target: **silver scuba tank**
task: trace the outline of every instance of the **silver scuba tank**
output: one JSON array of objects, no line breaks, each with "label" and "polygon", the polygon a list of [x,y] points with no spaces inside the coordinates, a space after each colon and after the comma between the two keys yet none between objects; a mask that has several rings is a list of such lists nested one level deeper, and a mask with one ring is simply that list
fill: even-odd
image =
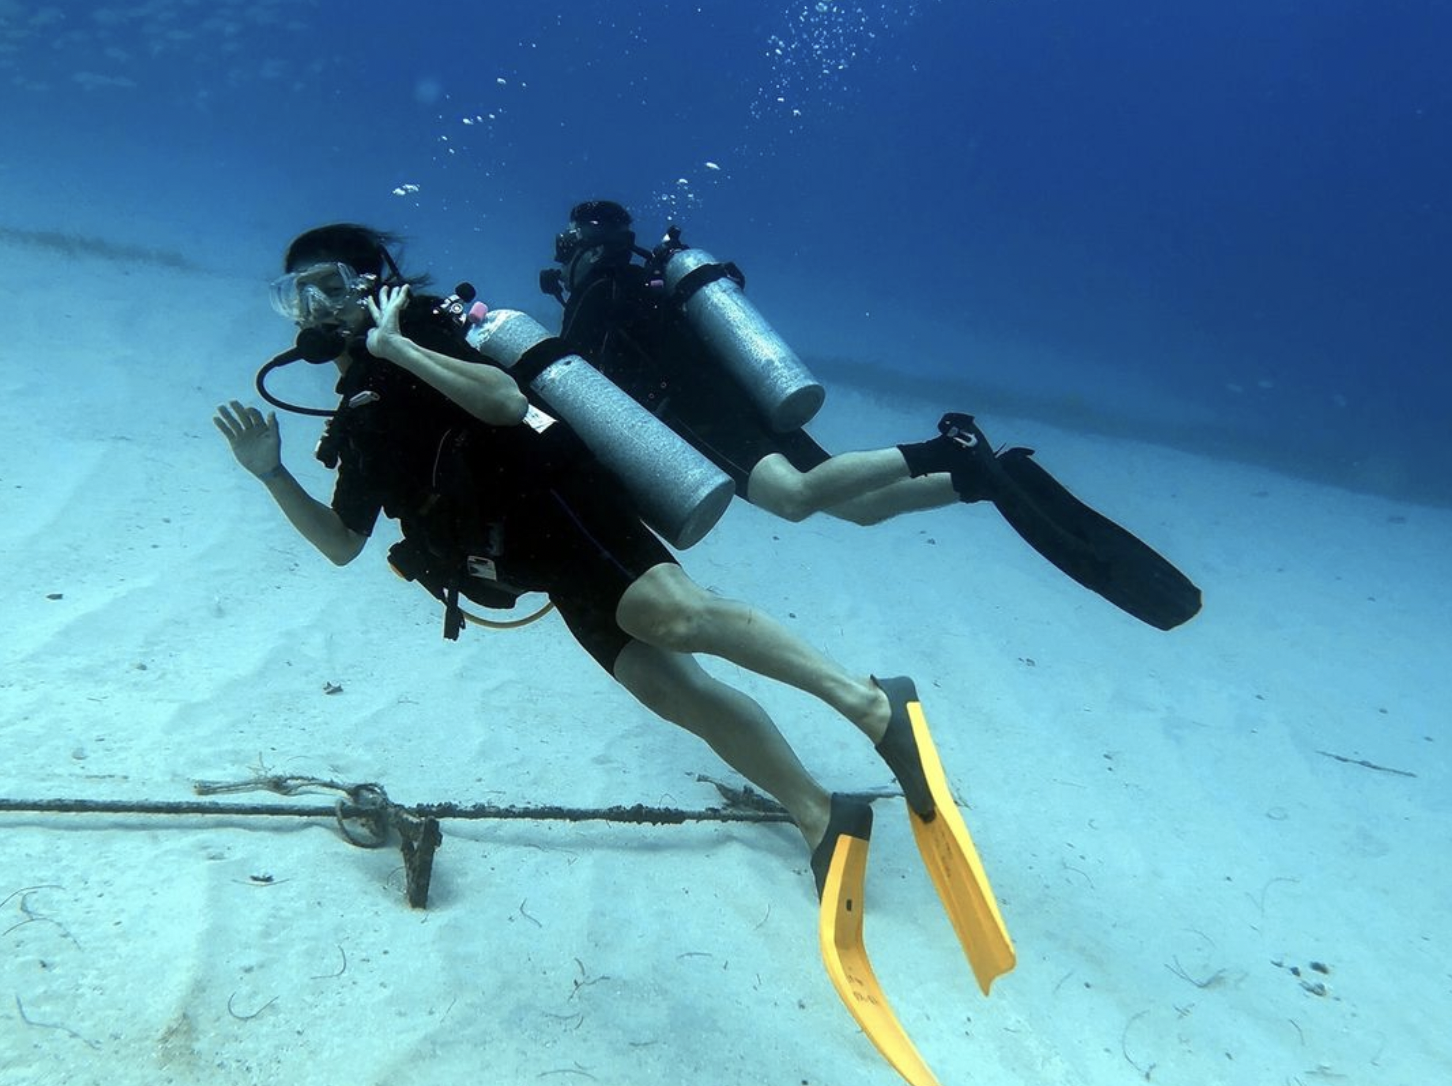
[{"label": "silver scuba tank", "polygon": [[[576,431],[594,455],[626,484],[646,523],[676,548],[687,549],[702,539],[719,520],[735,493],[735,485],[722,471],[588,363],[561,344],[553,357],[531,358],[527,368],[536,372],[520,374],[544,402]],[[507,370],[513,370],[529,351],[552,338],[543,326],[522,311],[494,309],[466,333],[471,346]]]},{"label": "silver scuba tank", "polygon": [[667,295],[682,307],[687,319],[713,355],[753,400],[775,431],[784,432],[800,428],[812,419],[825,400],[825,389],[746,297],[739,284],[709,252],[696,248],[677,249],[663,266]]}]

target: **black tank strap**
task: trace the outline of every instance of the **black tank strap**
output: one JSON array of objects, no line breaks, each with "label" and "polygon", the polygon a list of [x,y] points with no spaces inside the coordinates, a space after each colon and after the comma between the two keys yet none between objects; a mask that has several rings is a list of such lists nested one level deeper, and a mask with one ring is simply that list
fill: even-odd
[{"label": "black tank strap", "polygon": [[518,361],[508,371],[521,387],[527,387],[548,367],[563,358],[575,353],[568,343],[560,337],[548,337],[524,352]]},{"label": "black tank strap", "polygon": [[678,305],[684,306],[694,294],[704,287],[723,278],[731,278],[742,290],[746,289],[744,275],[735,263],[730,261],[701,265],[685,275],[677,284],[671,299]]},{"label": "black tank strap", "polygon": [[443,635],[446,640],[458,640],[464,624],[464,617],[462,609],[459,604],[459,589],[451,584],[444,591],[445,614]]}]

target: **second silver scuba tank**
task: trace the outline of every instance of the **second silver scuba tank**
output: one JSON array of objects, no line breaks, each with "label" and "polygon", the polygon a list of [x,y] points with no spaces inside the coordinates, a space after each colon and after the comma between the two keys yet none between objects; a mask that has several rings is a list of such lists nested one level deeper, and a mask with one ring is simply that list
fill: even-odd
[{"label": "second silver scuba tank", "polygon": [[784,432],[802,427],[813,418],[825,400],[825,389],[746,297],[730,266],[719,263],[709,252],[696,248],[679,248],[670,255],[664,266],[664,278],[668,296],[681,307],[688,321],[715,358],[749,395],[775,431]]},{"label": "second silver scuba tank", "polygon": [[688,549],[707,534],[727,508],[735,492],[735,485],[721,470],[561,342],[553,339],[542,325],[523,312],[501,309],[491,311],[466,333],[471,346],[508,371],[520,367],[516,376],[577,432],[596,457],[626,484],[645,522],[676,548]]}]

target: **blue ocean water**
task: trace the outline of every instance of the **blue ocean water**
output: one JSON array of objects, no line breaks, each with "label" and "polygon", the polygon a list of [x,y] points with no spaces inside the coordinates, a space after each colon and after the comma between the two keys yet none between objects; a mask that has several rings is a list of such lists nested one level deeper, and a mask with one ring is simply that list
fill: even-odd
[{"label": "blue ocean water", "polygon": [[826,378],[925,393],[958,410],[1027,412],[1273,464],[1348,486],[1443,502],[1452,500],[1452,456],[1447,452],[1452,324],[1446,255],[1452,248],[1452,7],[1429,0],[1230,0],[1217,4],[793,0],[626,1],[605,5],[513,0],[480,5],[163,0],[126,6],[0,1],[0,236],[49,245],[62,233],[140,260],[142,250],[257,279],[260,293],[289,237],[321,221],[353,218],[407,235],[410,268],[475,282],[490,301],[553,317],[534,280],[572,203],[604,195],[629,204],[647,244],[674,220],[690,240],[742,265],[759,303]]}]

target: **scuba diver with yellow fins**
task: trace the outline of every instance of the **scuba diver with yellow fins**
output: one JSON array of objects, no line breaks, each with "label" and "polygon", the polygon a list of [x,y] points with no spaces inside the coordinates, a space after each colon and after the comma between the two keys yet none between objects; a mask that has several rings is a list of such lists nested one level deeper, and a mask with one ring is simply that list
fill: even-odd
[{"label": "scuba diver with yellow fins", "polygon": [[[464,624],[460,598],[506,610],[525,592],[548,595],[569,632],[610,677],[652,713],[701,737],[729,765],[780,802],[803,834],[819,901],[817,936],[828,974],[845,1004],[888,1061],[914,1086],[937,1083],[895,1015],[873,973],[863,942],[864,880],[873,816],[867,797],[830,791],[813,778],[766,711],[751,696],[709,675],[695,657],[710,655],[818,699],[866,736],[901,787],[922,859],[982,990],[1015,965],[1015,952],[978,855],[949,788],[912,679],[854,676],[756,608],[702,589],[647,527],[635,495],[651,489],[649,456],[662,455],[656,475],[684,462],[693,481],[656,504],[656,513],[684,540],[711,523],[719,493],[710,471],[676,457],[678,439],[627,397],[606,395],[604,378],[520,313],[484,311],[463,283],[448,298],[412,292],[426,280],[403,275],[390,250],[394,236],[358,224],[332,223],[306,230],[289,244],[271,292],[273,307],[297,327],[296,344],[263,365],[255,379],[256,391],[274,407],[329,419],[315,456],[336,475],[330,500],[313,497],[284,464],[278,417],[236,400],[218,407],[213,420],[240,466],[256,478],[297,533],[337,566],[357,559],[382,518],[396,521],[402,538],[389,549],[390,565],[445,605],[445,637],[457,640]],[[300,408],[267,391],[269,374],[301,360],[337,368],[336,408]]]},{"label": "scuba diver with yellow fins", "polygon": [[567,228],[555,238],[555,267],[540,272],[541,288],[564,305],[560,339],[729,477],[738,496],[784,519],[798,522],[816,511],[867,526],[908,512],[963,503],[991,502],[1021,538],[1065,574],[1137,619],[1164,631],[1176,628],[1201,610],[1201,592],[1183,573],[1139,538],[1080,501],[1034,459],[1032,449],[1013,447],[996,453],[971,415],[950,412],[941,418],[937,438],[878,450],[830,454],[803,429],[824,402],[825,390],[746,298],[741,270],[683,242],[675,225],[652,251],[637,246],[628,209],[612,200],[589,200],[573,207]]}]

